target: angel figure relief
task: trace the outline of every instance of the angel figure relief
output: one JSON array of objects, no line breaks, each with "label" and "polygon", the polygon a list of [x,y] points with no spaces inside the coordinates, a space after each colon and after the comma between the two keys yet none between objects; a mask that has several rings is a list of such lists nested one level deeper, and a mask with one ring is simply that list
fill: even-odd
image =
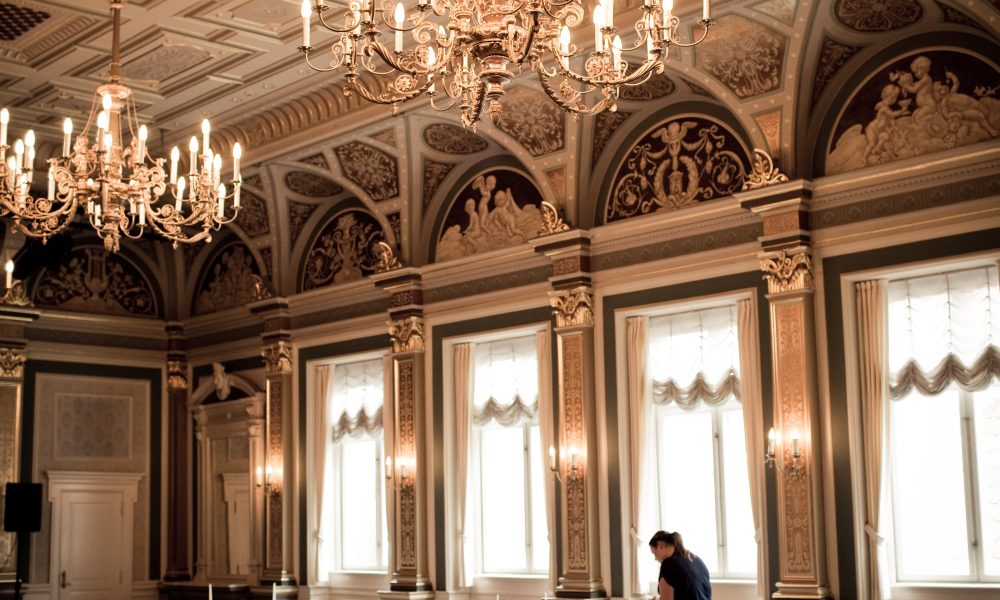
[{"label": "angel figure relief", "polygon": [[746,178],[745,160],[729,148],[729,141],[716,124],[684,120],[670,122],[654,131],[633,147],[619,172],[606,213],[607,222],[666,209],[671,210],[693,205],[699,201],[732,194],[740,190]]},{"label": "angel figure relief", "polygon": [[961,80],[958,74],[946,68],[943,77],[935,80],[932,70],[934,60],[926,55],[919,55],[910,62],[907,69],[893,69],[885,72],[881,84],[874,80],[868,85],[880,85],[879,99],[869,111],[874,113],[866,123],[855,123],[840,134],[826,160],[827,174],[836,174],[996,138],[1000,133],[1000,100],[991,97],[996,91],[996,87],[976,86],[975,97],[961,92]]},{"label": "angel figure relief", "polygon": [[477,176],[470,187],[479,194],[478,199],[470,197],[464,200],[465,228],[460,224],[453,224],[445,230],[438,244],[436,255],[438,262],[516,245],[536,237],[543,224],[542,216],[538,206],[531,204],[519,205],[510,186],[500,189],[497,176],[491,174]]}]

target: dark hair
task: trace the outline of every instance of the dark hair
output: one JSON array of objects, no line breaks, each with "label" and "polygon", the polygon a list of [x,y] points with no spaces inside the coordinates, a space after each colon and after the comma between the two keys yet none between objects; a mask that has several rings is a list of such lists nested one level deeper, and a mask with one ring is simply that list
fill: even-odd
[{"label": "dark hair", "polygon": [[684,546],[681,534],[677,532],[668,532],[660,530],[656,532],[649,541],[649,546],[654,547],[659,543],[663,543],[674,547],[676,553],[685,558],[691,560],[691,554]]}]

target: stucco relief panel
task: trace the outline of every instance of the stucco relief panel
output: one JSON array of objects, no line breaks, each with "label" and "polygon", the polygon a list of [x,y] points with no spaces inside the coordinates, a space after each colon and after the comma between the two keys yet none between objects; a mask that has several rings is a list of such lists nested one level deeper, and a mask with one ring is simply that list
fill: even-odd
[{"label": "stucco relief panel", "polygon": [[696,65],[710,74],[731,90],[738,98],[745,99],[780,89],[782,67],[786,52],[787,38],[760,24],[734,14],[727,14],[720,18],[717,25],[703,43],[695,48]]},{"label": "stucco relief panel", "polygon": [[301,232],[307,220],[316,209],[318,205],[289,201],[289,220],[290,238],[294,241]]},{"label": "stucco relief panel", "polygon": [[510,89],[505,95],[503,102],[504,111],[497,127],[518,141],[531,155],[536,157],[560,150],[565,147],[565,113],[541,93],[522,86],[517,86]]},{"label": "stucco relief panel", "polygon": [[423,206],[425,210],[428,206],[439,186],[456,165],[453,163],[447,163],[439,162],[425,158],[423,168]]},{"label": "stucco relief panel", "polygon": [[307,253],[301,283],[301,289],[308,290],[332,284],[343,283],[356,280],[374,273],[378,264],[375,242],[386,241],[386,236],[377,220],[367,212],[359,210],[349,210],[339,214],[326,224]]},{"label": "stucco relief panel", "polygon": [[828,35],[824,35],[816,70],[816,74],[814,79],[810,106],[814,107],[828,84],[850,58],[862,48],[839,42]]},{"label": "stucco relief panel", "polygon": [[269,227],[267,207],[264,200],[252,192],[244,190],[241,193],[241,208],[236,220],[236,224],[240,226],[247,235],[251,237],[258,237],[269,233]]},{"label": "stucco relief panel", "polygon": [[397,160],[384,152],[362,142],[351,142],[335,148],[335,152],[341,165],[341,170],[348,179],[365,190],[367,194],[377,201],[389,200],[399,195],[398,168]]},{"label": "stucco relief panel", "polygon": [[861,32],[883,32],[901,28],[916,22],[923,15],[923,10],[917,0],[837,0],[834,6],[834,13],[838,21],[848,28]]},{"label": "stucco relief panel", "polygon": [[120,254],[108,254],[100,247],[81,247],[70,251],[56,268],[45,268],[34,285],[32,299],[36,305],[84,312],[155,317],[158,313],[156,296],[150,283],[136,266]]},{"label": "stucco relief panel", "polygon": [[261,275],[259,267],[256,263],[250,250],[242,243],[236,243],[219,252],[204,269],[195,304],[195,314],[205,314],[244,305],[256,299],[255,290]]},{"label": "stucco relief panel", "polygon": [[594,120],[594,131],[591,162],[592,167],[596,163],[611,137],[632,113],[620,111],[613,112],[605,111],[598,114]]},{"label": "stucco relief panel", "polygon": [[328,198],[341,193],[343,188],[330,179],[317,174],[304,171],[291,171],[286,174],[284,179],[286,187],[293,192],[311,198]]},{"label": "stucco relief panel", "polygon": [[428,146],[440,152],[451,154],[470,154],[483,151],[489,146],[486,140],[464,128],[444,123],[438,123],[427,126],[423,131],[423,139]]},{"label": "stucco relief panel", "polygon": [[857,89],[841,114],[831,137],[831,149],[825,160],[826,174],[837,174],[997,138],[1000,133],[1000,69],[975,55],[953,50],[936,50],[911,53],[882,68]]}]

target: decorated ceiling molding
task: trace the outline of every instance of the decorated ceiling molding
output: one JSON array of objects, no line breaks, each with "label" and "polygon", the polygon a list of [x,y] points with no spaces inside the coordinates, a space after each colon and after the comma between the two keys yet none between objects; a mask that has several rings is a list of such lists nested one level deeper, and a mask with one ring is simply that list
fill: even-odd
[{"label": "decorated ceiling molding", "polygon": [[193,313],[197,315],[205,314],[245,305],[257,299],[264,284],[261,268],[257,263],[250,248],[240,240],[222,244],[214,251],[214,255],[203,266],[195,298]]},{"label": "decorated ceiling molding", "polygon": [[446,154],[472,154],[486,150],[490,146],[486,140],[467,129],[456,125],[445,123],[434,123],[424,128],[422,134],[423,140],[430,148]]},{"label": "decorated ceiling molding", "polygon": [[378,220],[365,210],[350,208],[337,212],[326,221],[313,240],[302,262],[298,287],[301,292],[326,286],[358,280],[375,272],[380,260],[375,244],[389,241]]},{"label": "decorated ceiling molding", "polygon": [[334,148],[342,172],[346,178],[360,187],[375,201],[382,201],[391,199],[399,195],[398,163],[396,158],[373,146],[359,141],[352,141]]},{"label": "decorated ceiling molding", "polygon": [[1000,68],[980,55],[960,49],[936,49],[910,52],[889,62],[870,75],[852,94],[834,126],[823,164],[827,175],[839,174],[997,138],[1000,133]]}]

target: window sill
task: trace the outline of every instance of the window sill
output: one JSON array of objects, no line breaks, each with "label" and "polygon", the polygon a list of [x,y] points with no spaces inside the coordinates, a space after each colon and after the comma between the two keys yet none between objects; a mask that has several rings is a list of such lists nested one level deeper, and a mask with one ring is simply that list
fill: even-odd
[{"label": "window sill", "polygon": [[473,595],[485,595],[518,596],[522,595],[541,597],[546,591],[549,576],[540,574],[524,574],[522,575],[480,575],[475,577],[473,585],[469,591]]},{"label": "window sill", "polygon": [[322,582],[317,582],[318,586],[338,587],[349,590],[368,591],[373,591],[385,587],[389,579],[386,571],[338,571],[331,572],[328,579]]},{"label": "window sill", "polygon": [[994,583],[905,583],[894,584],[891,588],[893,600],[938,600],[946,595],[949,600],[994,600],[1000,591],[1000,582]]},{"label": "window sill", "polygon": [[755,598],[756,590],[756,580],[736,579],[712,579],[711,581],[713,596],[713,600],[750,600]]}]

